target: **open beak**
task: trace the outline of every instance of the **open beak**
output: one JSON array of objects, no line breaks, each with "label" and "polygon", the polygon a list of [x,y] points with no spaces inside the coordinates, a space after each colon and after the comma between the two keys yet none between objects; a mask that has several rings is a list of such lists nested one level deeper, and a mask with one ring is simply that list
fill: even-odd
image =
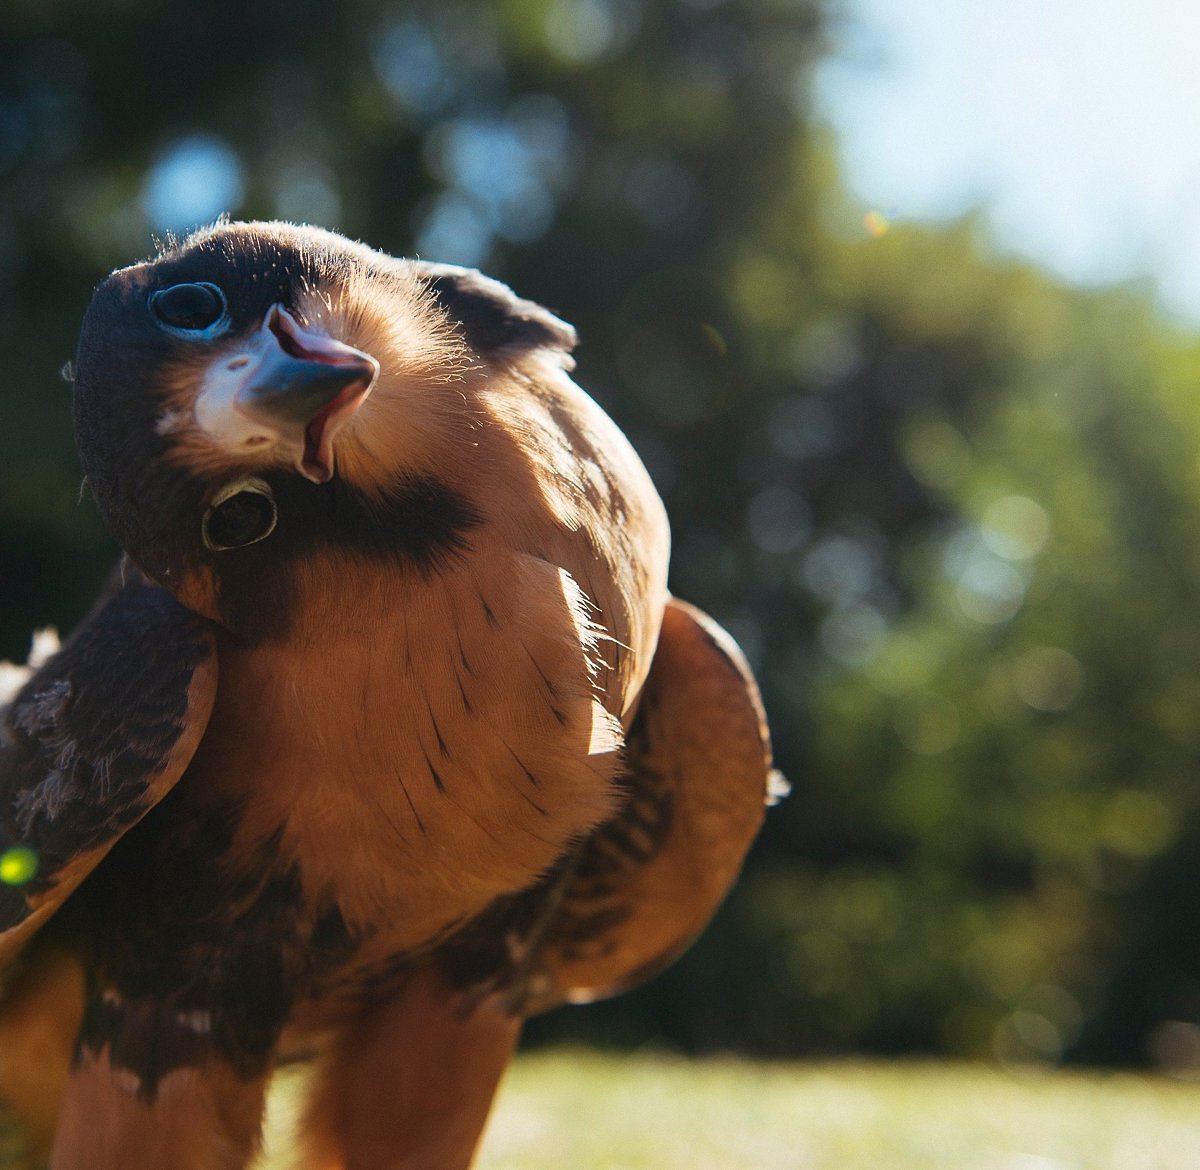
[{"label": "open beak", "polygon": [[315,483],[327,483],[334,474],[333,438],[364,402],[377,376],[380,366],[374,357],[301,324],[278,303],[270,308],[261,327],[244,348],[221,358],[207,373],[196,403],[196,420],[214,439],[233,449],[249,452],[270,445],[291,448],[299,471]]}]

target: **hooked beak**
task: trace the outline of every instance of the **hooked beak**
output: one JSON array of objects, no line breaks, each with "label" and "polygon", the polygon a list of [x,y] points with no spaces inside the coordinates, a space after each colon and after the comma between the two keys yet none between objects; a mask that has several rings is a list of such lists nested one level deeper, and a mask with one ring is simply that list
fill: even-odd
[{"label": "hooked beak", "polygon": [[333,438],[364,402],[379,372],[379,363],[370,355],[302,325],[282,305],[272,305],[260,329],[240,351],[222,357],[207,373],[194,407],[198,424],[222,445],[237,451],[251,452],[273,446],[291,448],[299,471],[314,483],[327,483],[334,474]]}]

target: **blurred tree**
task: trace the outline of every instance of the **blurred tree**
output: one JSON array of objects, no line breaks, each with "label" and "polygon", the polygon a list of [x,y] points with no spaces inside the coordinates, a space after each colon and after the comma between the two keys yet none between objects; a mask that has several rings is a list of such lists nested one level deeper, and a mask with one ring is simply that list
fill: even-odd
[{"label": "blurred tree", "polygon": [[742,895],[754,923],[787,955],[788,975],[776,984],[770,1031],[786,1047],[863,1045],[887,1051],[923,1048],[1021,1061],[1076,1057],[1194,1067],[1199,1054],[1198,947],[1189,922],[1197,849],[1195,626],[1196,481],[1200,423],[1193,400],[1200,359],[1194,338],[1174,334],[1135,290],[1074,293],[1020,266],[985,260],[966,225],[937,233],[903,230],[834,247],[821,271],[828,304],[839,306],[863,359],[840,393],[865,395],[859,417],[882,419],[881,450],[852,473],[883,485],[887,500],[863,500],[861,481],[834,537],[818,535],[799,560],[798,581],[830,602],[817,633],[824,655],[811,678],[812,766],[825,798],[792,840],[801,865],[770,862]]},{"label": "blurred tree", "polygon": [[1200,1063],[1200,953],[1189,920],[1199,839],[1192,781],[1200,740],[1196,662],[1198,348],[1167,329],[1135,292],[1074,293],[1026,268],[987,259],[972,221],[934,231],[892,226],[849,205],[810,113],[809,80],[830,26],[822,0],[349,0],[345,4],[9,0],[0,19],[0,345],[8,358],[0,442],[0,655],[23,655],[33,625],[76,621],[115,555],[80,487],[71,447],[69,387],[58,378],[92,285],[109,269],[150,251],[152,233],[180,232],[219,213],[316,221],[391,251],[484,266],[581,329],[580,376],[630,432],[666,497],[677,533],[672,585],[729,624],[761,672],[781,764],[797,791],[771,818],[751,871],[718,922],[681,963],[637,996],[544,1020],[532,1033],[628,1042],[651,1035],[694,1049],[736,1045],[774,1052],[921,1049],[1051,1061],[1071,1052],[1098,1059]]}]

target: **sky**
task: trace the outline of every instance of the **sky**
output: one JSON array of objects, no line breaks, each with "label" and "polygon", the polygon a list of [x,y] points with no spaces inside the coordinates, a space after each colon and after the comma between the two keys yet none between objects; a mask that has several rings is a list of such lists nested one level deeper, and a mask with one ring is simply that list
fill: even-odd
[{"label": "sky", "polygon": [[1081,284],[1152,276],[1169,312],[1200,325],[1200,4],[1191,0],[858,0],[845,0],[838,49],[818,74],[818,110],[837,133],[847,182],[864,205],[893,220],[942,220],[982,208],[999,249],[1030,258]]}]

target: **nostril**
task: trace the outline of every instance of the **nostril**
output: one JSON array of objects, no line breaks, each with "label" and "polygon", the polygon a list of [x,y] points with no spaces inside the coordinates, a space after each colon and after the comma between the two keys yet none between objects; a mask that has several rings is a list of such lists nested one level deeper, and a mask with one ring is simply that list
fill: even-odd
[{"label": "nostril", "polygon": [[269,316],[267,322],[268,327],[276,339],[282,350],[289,355],[296,358],[311,358],[315,356],[303,347],[297,339],[289,325],[295,325],[289,314],[279,306],[275,306]]}]

